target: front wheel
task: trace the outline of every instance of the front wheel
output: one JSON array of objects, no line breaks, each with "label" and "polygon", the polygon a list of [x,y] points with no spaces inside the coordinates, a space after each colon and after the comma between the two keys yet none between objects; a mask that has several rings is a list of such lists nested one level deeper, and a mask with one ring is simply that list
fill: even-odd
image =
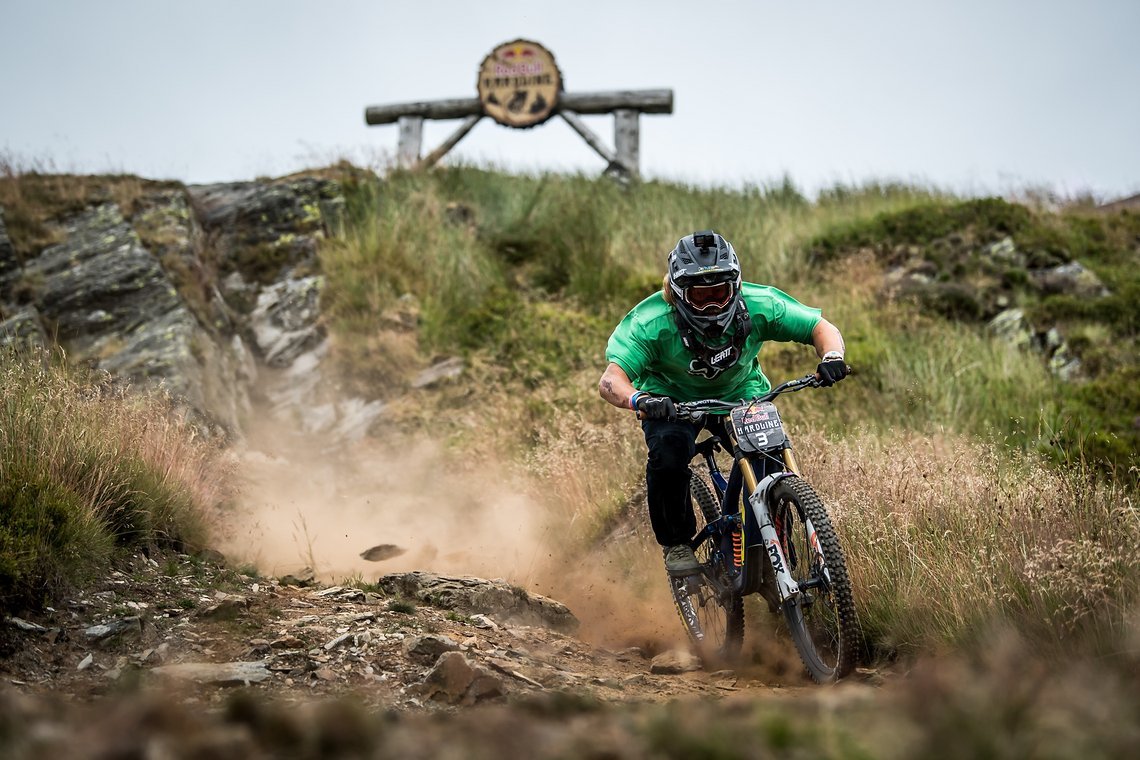
[{"label": "front wheel", "polygon": [[[703,568],[701,574],[682,578],[670,576],[669,581],[676,608],[689,636],[706,664],[731,661],[739,655],[743,639],[743,604],[741,596],[734,588],[721,562],[716,561],[714,540],[707,540],[694,551]],[[690,478],[690,491],[698,517],[698,530],[721,515],[720,507],[710,487],[695,471]]]},{"label": "front wheel", "polygon": [[849,674],[856,664],[859,627],[843,553],[826,508],[809,484],[795,475],[780,480],[773,488],[770,497],[772,519],[782,543],[791,573],[802,591],[784,602],[783,611],[797,650],[812,679],[819,683],[833,682]]}]

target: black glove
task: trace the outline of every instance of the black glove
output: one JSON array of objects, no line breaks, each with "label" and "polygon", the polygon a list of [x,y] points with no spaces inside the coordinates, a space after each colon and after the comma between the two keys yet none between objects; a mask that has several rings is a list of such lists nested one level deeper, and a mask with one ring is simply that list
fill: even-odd
[{"label": "black glove", "polygon": [[637,409],[642,419],[656,419],[675,420],[677,416],[676,409],[672,398],[660,396],[639,395],[635,403]]},{"label": "black glove", "polygon": [[823,387],[828,387],[838,382],[848,375],[849,368],[845,361],[842,357],[833,357],[825,356],[824,360],[818,365],[817,372],[819,379],[819,385]]}]

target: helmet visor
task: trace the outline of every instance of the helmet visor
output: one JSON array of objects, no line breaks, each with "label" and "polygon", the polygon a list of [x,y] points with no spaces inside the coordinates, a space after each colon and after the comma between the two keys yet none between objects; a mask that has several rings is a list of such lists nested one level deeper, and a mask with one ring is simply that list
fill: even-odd
[{"label": "helmet visor", "polygon": [[684,298],[687,304],[697,312],[717,312],[728,306],[734,295],[733,282],[723,282],[711,285],[692,285],[684,288]]}]

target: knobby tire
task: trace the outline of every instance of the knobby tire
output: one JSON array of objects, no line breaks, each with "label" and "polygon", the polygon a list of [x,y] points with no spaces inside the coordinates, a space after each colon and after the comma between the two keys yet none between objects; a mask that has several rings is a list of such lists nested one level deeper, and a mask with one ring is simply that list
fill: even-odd
[{"label": "knobby tire", "polygon": [[[669,577],[669,581],[677,611],[690,638],[706,664],[733,661],[739,654],[743,640],[744,618],[742,596],[733,589],[727,599],[719,598],[703,574],[684,578]],[[708,484],[694,471],[690,479],[690,492],[698,518],[698,529],[720,517],[721,513],[719,504]],[[704,573],[714,573],[731,589],[731,582],[724,575],[724,568],[713,564],[710,557],[713,549],[712,541],[707,541],[695,551],[697,558],[705,568]]]},{"label": "knobby tire", "polygon": [[823,503],[808,483],[794,475],[779,481],[772,489],[770,500],[773,516],[782,517],[782,540],[795,581],[801,583],[819,575],[814,552],[809,544],[804,518],[810,519],[816,531],[830,578],[829,586],[808,589],[786,601],[783,606],[784,616],[798,652],[812,679],[818,683],[833,682],[849,674],[855,666],[858,652],[859,626],[843,553],[830,518]]}]

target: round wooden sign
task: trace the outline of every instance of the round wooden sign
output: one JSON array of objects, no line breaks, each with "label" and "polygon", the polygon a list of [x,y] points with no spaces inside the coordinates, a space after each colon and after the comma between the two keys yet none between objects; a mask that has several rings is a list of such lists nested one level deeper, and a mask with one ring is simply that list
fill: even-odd
[{"label": "round wooden sign", "polygon": [[562,87],[561,75],[552,54],[541,45],[532,41],[520,39],[499,45],[484,59],[480,67],[477,90],[485,112],[497,122],[509,127],[526,128],[541,124],[553,115]]}]

